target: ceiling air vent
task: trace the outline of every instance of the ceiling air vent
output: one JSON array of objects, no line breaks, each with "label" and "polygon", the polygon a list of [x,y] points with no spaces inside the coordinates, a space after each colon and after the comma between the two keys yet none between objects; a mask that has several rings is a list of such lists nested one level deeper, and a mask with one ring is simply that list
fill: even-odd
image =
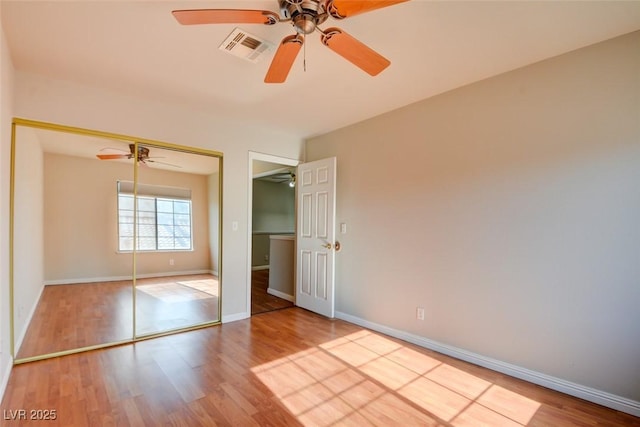
[{"label": "ceiling air vent", "polygon": [[219,49],[227,52],[233,55],[247,60],[256,63],[273,48],[273,44],[268,41],[259,38],[239,28],[235,28],[219,47]]}]

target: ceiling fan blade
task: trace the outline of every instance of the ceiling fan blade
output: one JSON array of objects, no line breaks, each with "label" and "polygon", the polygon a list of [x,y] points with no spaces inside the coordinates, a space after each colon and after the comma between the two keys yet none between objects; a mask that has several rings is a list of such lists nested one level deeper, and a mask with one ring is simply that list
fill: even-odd
[{"label": "ceiling fan blade", "polygon": [[390,61],[350,35],[338,28],[329,28],[323,34],[321,38],[323,44],[372,76],[374,76],[378,74],[390,65]]},{"label": "ceiling fan blade", "polygon": [[284,38],[281,42],[275,54],[264,80],[265,83],[283,83],[286,79],[293,64],[304,42],[303,36],[299,35],[291,35]]},{"label": "ceiling fan blade", "polygon": [[96,157],[102,160],[124,159],[128,159],[131,158],[130,155],[126,154],[97,154]]},{"label": "ceiling fan blade", "polygon": [[192,10],[175,10],[171,12],[178,22],[183,25],[212,24],[223,24],[227,23],[238,24],[263,24],[272,25],[280,21],[279,15],[272,11],[260,10],[224,9],[196,9]]},{"label": "ceiling fan blade", "polygon": [[120,148],[106,147],[100,149],[100,152],[105,151],[118,151],[129,154],[131,152]]},{"label": "ceiling fan blade", "polygon": [[337,19],[341,19],[378,9],[394,5],[400,3],[408,1],[409,0],[382,0],[378,1],[374,0],[364,0],[360,1],[354,0],[334,0],[330,3],[329,10],[330,14]]}]

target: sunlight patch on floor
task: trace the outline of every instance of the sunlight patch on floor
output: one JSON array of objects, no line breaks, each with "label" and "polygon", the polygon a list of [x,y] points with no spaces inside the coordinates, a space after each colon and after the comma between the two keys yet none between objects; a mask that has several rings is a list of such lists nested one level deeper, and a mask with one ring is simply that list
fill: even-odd
[{"label": "sunlight patch on floor", "polygon": [[540,403],[503,388],[369,331],[362,330],[352,334],[253,368],[252,372],[268,387],[285,407],[305,425],[324,426],[337,425],[388,425],[393,424],[437,426],[446,423],[455,426],[526,426],[540,407]]},{"label": "sunlight patch on floor", "polygon": [[144,293],[168,303],[185,302],[216,297],[218,293],[218,281],[214,279],[201,279],[199,280],[183,280],[173,281],[169,280],[159,283],[141,284],[136,286],[136,290]]},{"label": "sunlight patch on floor", "polygon": [[212,296],[218,296],[218,279],[200,279],[198,280],[186,280],[178,281],[177,283],[188,287],[208,294]]}]

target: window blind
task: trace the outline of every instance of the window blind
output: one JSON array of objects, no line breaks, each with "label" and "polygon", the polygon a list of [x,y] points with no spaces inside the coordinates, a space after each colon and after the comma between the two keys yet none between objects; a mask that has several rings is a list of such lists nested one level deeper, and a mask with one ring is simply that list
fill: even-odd
[{"label": "window blind", "polygon": [[[141,196],[162,197],[185,200],[191,200],[191,189],[185,188],[166,186],[161,186],[148,184],[138,183],[137,188],[137,195]],[[130,181],[118,181],[118,193],[123,194],[134,194],[134,182]]]}]

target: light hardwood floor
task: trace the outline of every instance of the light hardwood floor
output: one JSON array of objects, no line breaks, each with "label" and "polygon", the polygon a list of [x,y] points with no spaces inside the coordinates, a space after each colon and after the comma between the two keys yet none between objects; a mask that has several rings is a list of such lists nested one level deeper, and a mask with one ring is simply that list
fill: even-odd
[{"label": "light hardwood floor", "polygon": [[33,420],[2,420],[2,426],[67,426],[285,426],[390,425],[413,426],[640,426],[640,419],[429,351],[339,320],[330,320],[298,308],[289,308],[253,316],[249,319],[116,347],[15,366],[0,408],[6,419],[24,409],[28,419],[31,410],[55,411],[56,420],[48,422]]},{"label": "light hardwood floor", "polygon": [[292,302],[286,300],[267,293],[267,290],[269,286],[269,269],[261,270],[252,271],[251,276],[251,314],[253,315],[294,306]]},{"label": "light hardwood floor", "polygon": [[[17,356],[23,358],[96,345],[129,340],[133,338],[133,297],[131,281],[115,281],[78,284],[45,286]],[[218,303],[218,280],[216,276],[205,274],[138,279],[136,283],[136,332],[138,336],[219,320]]]}]

